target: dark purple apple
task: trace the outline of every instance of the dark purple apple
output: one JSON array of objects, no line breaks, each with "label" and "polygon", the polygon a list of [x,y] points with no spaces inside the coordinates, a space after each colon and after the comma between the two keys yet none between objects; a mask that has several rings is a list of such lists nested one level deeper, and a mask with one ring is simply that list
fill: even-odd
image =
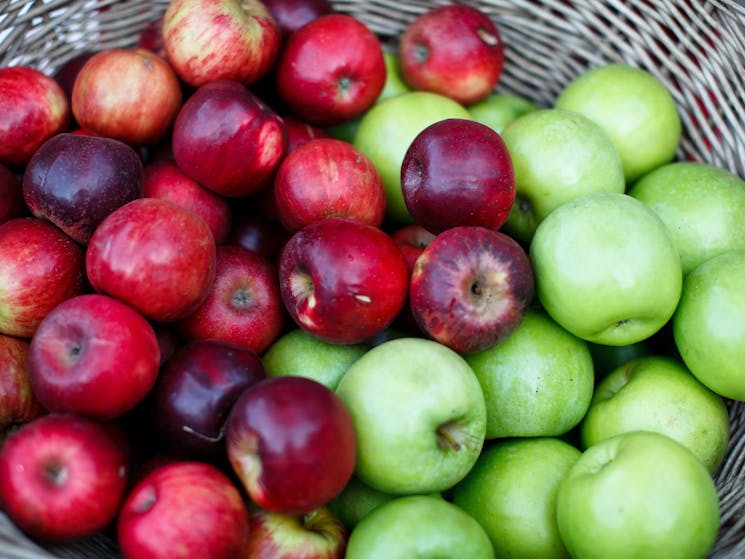
[{"label": "dark purple apple", "polygon": [[59,68],[52,76],[66,94],[68,99],[71,99],[74,83],[80,70],[90,58],[92,58],[97,51],[84,51],[70,59]]},{"label": "dark purple apple", "polygon": [[21,182],[13,172],[6,166],[0,163],[0,224],[14,218],[26,216],[28,211],[23,198]]},{"label": "dark purple apple", "polygon": [[299,28],[322,15],[333,13],[334,9],[331,3],[327,0],[263,0],[264,4],[284,34],[294,33]]},{"label": "dark purple apple", "polygon": [[231,229],[225,243],[240,246],[247,250],[254,252],[273,262],[275,261],[290,235],[277,221],[267,218],[262,211],[246,208],[234,207]]}]

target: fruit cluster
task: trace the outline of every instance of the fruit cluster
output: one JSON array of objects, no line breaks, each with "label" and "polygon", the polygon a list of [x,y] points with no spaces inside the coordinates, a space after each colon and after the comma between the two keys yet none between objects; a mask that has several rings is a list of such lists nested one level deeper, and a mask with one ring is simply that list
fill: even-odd
[{"label": "fruit cluster", "polygon": [[590,559],[703,558],[714,548],[721,510],[714,478],[731,442],[727,400],[745,400],[745,181],[726,169],[676,158],[682,132],[677,106],[662,83],[645,69],[622,64],[599,65],[572,79],[549,108],[499,90],[505,47],[499,30],[486,14],[470,4],[441,4],[413,18],[394,45],[383,40],[361,21],[323,0],[171,0],[162,16],[142,31],[133,47],[84,52],[48,76],[27,65],[0,69],[0,508],[28,536],[42,543],[63,543],[98,535],[111,536],[124,559],[523,557]]}]

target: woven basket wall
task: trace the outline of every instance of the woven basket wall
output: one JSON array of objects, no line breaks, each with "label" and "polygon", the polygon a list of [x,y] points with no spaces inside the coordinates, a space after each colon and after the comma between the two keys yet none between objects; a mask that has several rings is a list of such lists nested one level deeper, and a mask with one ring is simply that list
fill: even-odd
[{"label": "woven basket wall", "polygon": [[[570,80],[589,67],[615,61],[645,68],[663,81],[677,102],[685,131],[678,157],[721,165],[745,178],[745,3],[733,0],[464,0],[489,14],[502,32],[506,50],[505,70],[497,90],[522,95],[547,108]],[[138,31],[164,12],[168,0],[0,0],[0,65],[31,65],[51,75],[65,61],[84,51],[117,46],[133,46]],[[719,538],[710,558],[732,559],[745,557],[745,403],[728,401],[731,421],[731,440],[726,459],[715,476],[721,501],[722,521]],[[336,10],[357,16],[382,37],[394,40],[415,16],[447,0],[333,0]],[[118,557],[114,543],[104,536],[72,545],[42,548],[25,539],[0,512],[0,558],[9,559],[91,558],[102,559]]]}]

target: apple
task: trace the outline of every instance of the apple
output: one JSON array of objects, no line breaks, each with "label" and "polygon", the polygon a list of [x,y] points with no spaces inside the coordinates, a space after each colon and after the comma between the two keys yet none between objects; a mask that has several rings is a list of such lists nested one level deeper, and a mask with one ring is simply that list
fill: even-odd
[{"label": "apple", "polygon": [[71,98],[75,80],[80,70],[88,60],[98,52],[97,50],[85,50],[75,55],[59,66],[52,76],[52,77],[62,89],[66,95],[69,101]]},{"label": "apple", "polygon": [[[653,343],[653,338],[646,339],[630,344],[618,346],[611,346],[589,342],[587,344],[591,354],[595,371],[596,384],[617,368],[636,358],[651,355],[656,349]],[[669,328],[669,323],[663,327],[663,330]]]},{"label": "apple", "polygon": [[716,486],[707,469],[689,449],[663,434],[645,431],[633,431],[609,438],[585,450],[560,483],[557,496],[556,511],[559,534],[571,557],[578,559],[601,557],[608,559],[657,559],[662,556],[689,559],[705,557],[713,546],[719,529],[720,512]]},{"label": "apple", "polygon": [[114,520],[124,496],[129,473],[129,456],[127,444],[108,427],[95,421],[68,414],[51,413],[37,418],[25,424],[8,436],[0,449],[0,501],[3,510],[20,529],[35,540],[47,542],[67,542],[84,538],[100,532]]},{"label": "apple", "polygon": [[301,27],[323,15],[331,14],[335,11],[334,7],[329,0],[263,0],[264,4],[284,35],[286,36],[294,33]]},{"label": "apple", "polygon": [[0,68],[0,105],[5,109],[0,116],[0,163],[15,169],[22,169],[34,153],[46,140],[66,129],[70,121],[70,104],[65,93],[56,81],[35,68],[28,66],[8,66]]},{"label": "apple", "polygon": [[401,71],[398,52],[389,45],[387,47],[384,43],[383,48],[383,56],[386,69],[386,77],[383,88],[377,98],[376,103],[380,102],[391,97],[404,93],[412,91],[401,75]]},{"label": "apple", "polygon": [[349,14],[331,13],[316,18],[289,35],[277,61],[276,74],[277,93],[282,101],[295,116],[309,123],[320,126],[331,126],[359,117],[373,105],[383,89],[386,78],[386,69],[380,40],[366,24]]},{"label": "apple", "polygon": [[590,342],[607,345],[626,345],[644,340],[660,330],[672,316],[680,299],[682,284],[682,269],[679,255],[664,223],[648,206],[627,194],[602,192],[584,195],[566,203],[548,215],[538,227],[530,247],[530,256],[535,275],[537,299],[557,323],[576,336]]},{"label": "apple", "polygon": [[471,471],[455,488],[453,494],[453,503],[478,520],[490,539],[497,557],[539,557],[547,559],[568,559],[569,555],[559,534],[556,516],[556,502],[559,485],[582,453],[577,448],[562,440],[550,437],[531,437],[501,440],[485,449]]},{"label": "apple", "polygon": [[682,127],[675,101],[663,82],[654,74],[644,69],[621,63],[611,63],[593,67],[583,72],[568,83],[556,98],[554,107],[580,113],[597,123],[608,135],[615,146],[621,158],[626,182],[630,183],[659,166],[671,161],[675,155],[681,139]]},{"label": "apple", "polygon": [[508,124],[520,117],[534,111],[539,110],[539,106],[529,99],[520,95],[494,91],[481,100],[467,105],[467,109],[474,120],[490,127],[497,132],[501,134]]},{"label": "apple", "polygon": [[170,460],[147,471],[129,491],[121,507],[116,524],[116,539],[124,559],[185,559],[199,556],[203,559],[232,559],[243,556],[248,542],[249,529],[247,508],[242,495],[231,479],[217,467],[205,462],[195,461]]},{"label": "apple", "polygon": [[351,413],[357,437],[357,464],[355,472],[361,481],[380,491],[395,494],[406,494],[440,492],[451,487],[464,477],[476,461],[483,447],[486,428],[486,409],[483,392],[472,369],[458,353],[435,341],[414,337],[387,340],[369,350],[351,365],[340,381],[336,391]]},{"label": "apple", "polygon": [[428,126],[414,138],[406,152],[401,167],[401,187],[405,204],[414,221],[435,234],[456,226],[480,226],[497,230],[506,222],[515,199],[515,176],[511,158],[506,146],[500,135],[487,126],[469,119],[444,119]]},{"label": "apple", "polygon": [[298,325],[324,341],[332,343],[359,343],[379,333],[390,325],[404,306],[407,296],[409,276],[405,260],[394,241],[381,229],[346,218],[336,217],[313,222],[294,234],[285,245],[280,256],[279,271],[279,286],[282,299],[291,317]]},{"label": "apple", "polygon": [[525,251],[515,240],[501,232],[479,226],[461,226],[448,229],[438,234],[417,259],[410,280],[409,298],[412,315],[423,332],[433,339],[462,354],[479,352],[499,344],[516,329],[532,301],[534,293],[534,276],[528,256]]},{"label": "apple", "polygon": [[287,153],[291,152],[296,148],[312,140],[322,138],[331,138],[332,134],[324,128],[307,123],[291,115],[284,115],[283,119],[288,136]]},{"label": "apple", "polygon": [[15,174],[6,166],[0,163],[0,224],[12,219],[20,217],[24,217],[28,215],[28,210],[23,199],[22,184]]},{"label": "apple", "polygon": [[279,166],[273,184],[276,205],[279,219],[286,229],[293,233],[313,222],[331,217],[346,217],[378,228],[382,224],[385,213],[385,192],[380,175],[371,160],[352,144],[332,138],[321,138],[310,141],[288,153]]},{"label": "apple", "polygon": [[35,216],[48,220],[81,245],[87,244],[99,223],[114,210],[142,195],[144,176],[142,160],[134,149],[121,141],[110,138],[68,133],[61,133],[46,141],[34,154],[27,165],[22,182],[23,195],[26,205]]},{"label": "apple", "polygon": [[378,490],[362,482],[357,476],[353,475],[339,495],[330,501],[326,507],[338,518],[347,529],[351,531],[363,518],[377,507],[400,496]]},{"label": "apple", "polygon": [[0,224],[0,334],[29,338],[33,335],[42,319],[61,302],[82,292],[84,288],[84,253],[81,247],[52,224],[33,217],[19,217]]},{"label": "apple", "polygon": [[258,506],[268,511],[287,514],[306,514],[324,505],[341,492],[353,473],[355,465],[356,437],[352,419],[344,404],[334,391],[318,382],[304,377],[287,376],[264,379],[245,389],[233,406],[227,420],[226,441],[229,461],[251,500]]},{"label": "apple", "polygon": [[406,261],[409,271],[413,271],[416,260],[423,251],[434,239],[436,235],[432,233],[419,224],[409,224],[396,227],[390,233],[391,238],[396,242]]},{"label": "apple", "polygon": [[28,363],[29,344],[28,340],[0,334],[0,384],[3,388],[0,392],[0,432],[4,432],[13,425],[24,424],[46,413],[45,408],[41,405],[33,391],[29,380]]},{"label": "apple", "polygon": [[94,290],[121,299],[150,319],[163,322],[176,321],[194,312],[206,299],[215,277],[216,247],[214,239],[207,223],[193,212],[160,198],[140,198],[124,205],[107,216],[96,229],[87,247],[85,258],[85,267],[89,281]]},{"label": "apple", "polygon": [[162,39],[166,57],[180,78],[189,85],[199,87],[216,80],[228,79],[250,85],[266,74],[275,62],[281,46],[281,30],[261,0],[170,0],[167,5],[163,18]]},{"label": "apple", "polygon": [[260,255],[271,262],[276,262],[282,248],[290,236],[280,223],[268,217],[258,208],[241,208],[232,203],[231,228],[223,244],[236,245]]},{"label": "apple", "polygon": [[167,57],[163,43],[163,17],[161,16],[152,20],[143,27],[139,33],[135,47],[139,49],[143,49],[151,52],[166,60]]}]

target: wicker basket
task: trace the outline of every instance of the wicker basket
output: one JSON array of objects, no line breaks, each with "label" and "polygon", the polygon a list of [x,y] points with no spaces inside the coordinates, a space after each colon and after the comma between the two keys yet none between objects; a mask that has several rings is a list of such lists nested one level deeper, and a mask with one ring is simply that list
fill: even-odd
[{"label": "wicker basket", "polygon": [[[489,14],[501,30],[506,47],[505,70],[497,90],[525,96],[542,106],[549,106],[568,81],[589,67],[614,61],[642,67],[656,75],[668,88],[678,105],[685,133],[677,156],[723,166],[745,178],[745,4],[738,0],[483,0],[470,2]],[[66,61],[86,50],[133,45],[138,31],[164,12],[168,0],[0,0],[0,65],[32,65],[50,75]],[[731,422],[731,442],[724,462],[715,476],[721,503],[722,517],[720,535],[710,558],[745,558],[745,402],[728,402]],[[74,544],[42,548],[27,539],[0,512],[0,557],[5,559],[96,558],[118,558],[114,542],[104,535]],[[357,16],[382,37],[393,40],[416,15],[447,0],[333,0],[336,10]]]}]

